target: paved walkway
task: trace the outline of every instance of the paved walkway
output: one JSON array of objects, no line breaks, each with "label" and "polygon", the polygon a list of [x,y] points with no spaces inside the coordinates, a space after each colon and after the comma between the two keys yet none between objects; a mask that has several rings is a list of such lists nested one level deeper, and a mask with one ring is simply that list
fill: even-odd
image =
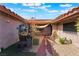
[{"label": "paved walkway", "polygon": [[67,45],[63,45],[55,44],[54,47],[55,51],[61,56],[79,56],[79,48],[71,44]]},{"label": "paved walkway", "polygon": [[59,43],[57,43],[51,46],[54,47],[55,51],[61,56],[79,56],[79,47],[74,46],[76,45],[71,44],[67,44],[63,45]]},{"label": "paved walkway", "polygon": [[[52,47],[52,49],[54,53],[53,55],[55,56],[59,56],[57,55],[62,56],[79,56],[79,48],[72,44],[67,44],[63,45],[58,42],[58,40],[55,41],[58,43],[54,43],[50,40]],[[35,52],[36,53],[39,46],[33,46],[32,49],[28,50],[31,52]],[[39,43],[41,44],[43,37],[41,36],[42,37],[38,37],[40,38],[40,42]],[[48,54],[48,56],[49,56],[49,55]]]},{"label": "paved walkway", "polygon": [[[48,38],[45,36],[41,36],[39,37],[40,39],[40,43],[38,47],[37,54],[38,55],[43,56],[47,56],[58,55],[52,46],[50,44],[53,42],[50,43]],[[53,49],[53,53],[52,51]],[[51,51],[51,49],[52,49],[52,50]]]},{"label": "paved walkway", "polygon": [[[71,44],[67,44],[63,45],[58,42],[58,40],[55,41],[58,43],[53,43],[51,40],[52,49],[54,52],[54,56],[58,56],[56,55],[63,56],[79,56],[79,47],[74,46],[76,45]],[[40,37],[40,43],[42,41],[42,37]]]}]

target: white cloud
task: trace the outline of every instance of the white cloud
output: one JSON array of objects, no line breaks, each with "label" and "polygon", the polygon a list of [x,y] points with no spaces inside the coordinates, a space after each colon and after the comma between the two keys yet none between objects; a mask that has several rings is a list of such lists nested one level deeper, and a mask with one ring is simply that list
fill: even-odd
[{"label": "white cloud", "polygon": [[47,12],[51,13],[60,12],[57,10],[50,10]]},{"label": "white cloud", "polygon": [[41,6],[41,3],[22,3],[23,6]]},{"label": "white cloud", "polygon": [[35,6],[41,6],[41,3],[35,3]]},{"label": "white cloud", "polygon": [[72,7],[67,10],[72,10],[74,8],[79,7],[77,6],[73,7]]},{"label": "white cloud", "polygon": [[17,3],[11,3],[14,4],[19,4]]},{"label": "white cloud", "polygon": [[51,7],[51,5],[41,5],[43,6],[39,6],[38,8],[47,10],[48,7]]},{"label": "white cloud", "polygon": [[20,11],[24,9],[16,8],[8,8],[12,11]]},{"label": "white cloud", "polygon": [[68,12],[68,10],[48,10],[48,13],[61,13],[59,14],[63,13],[61,14]]},{"label": "white cloud", "polygon": [[37,7],[31,6],[28,8],[39,9],[47,11],[49,9],[46,7],[51,7],[49,6],[39,6]]},{"label": "white cloud", "polygon": [[24,10],[22,11],[33,12],[37,12],[37,10],[30,9],[28,10]]},{"label": "white cloud", "polygon": [[71,7],[73,5],[69,4],[60,4],[60,7]]},{"label": "white cloud", "polygon": [[40,8],[38,9],[48,10],[47,7],[43,6],[37,8]]},{"label": "white cloud", "polygon": [[48,11],[48,7],[51,7],[51,5],[44,5],[44,3],[22,3],[23,6],[29,6],[29,8],[37,9],[41,9],[47,11]]},{"label": "white cloud", "polygon": [[29,7],[34,9],[36,7],[33,6]]},{"label": "white cloud", "polygon": [[50,5],[43,5],[36,8],[41,9],[45,11],[46,11],[50,10],[48,8],[52,6]]},{"label": "white cloud", "polygon": [[44,7],[51,7],[51,5],[44,5]]},{"label": "white cloud", "polygon": [[64,13],[68,12],[68,10],[60,10],[60,13]]}]

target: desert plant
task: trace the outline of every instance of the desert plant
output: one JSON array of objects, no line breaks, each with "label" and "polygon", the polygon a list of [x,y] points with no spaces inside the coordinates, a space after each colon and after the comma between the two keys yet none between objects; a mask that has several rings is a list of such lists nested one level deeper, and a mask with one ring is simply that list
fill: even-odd
[{"label": "desert plant", "polygon": [[70,40],[66,40],[68,39],[65,37],[61,38],[59,38],[59,42],[62,44],[71,44],[72,42],[71,38]]},{"label": "desert plant", "polygon": [[59,42],[62,44],[65,44],[65,38],[59,38]]}]

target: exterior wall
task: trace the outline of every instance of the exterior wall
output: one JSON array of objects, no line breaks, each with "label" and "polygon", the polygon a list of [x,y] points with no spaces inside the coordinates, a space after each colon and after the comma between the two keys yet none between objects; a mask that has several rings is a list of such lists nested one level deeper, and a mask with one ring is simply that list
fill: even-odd
[{"label": "exterior wall", "polygon": [[54,31],[57,31],[57,26],[56,25],[52,25],[52,35]]},{"label": "exterior wall", "polygon": [[59,25],[52,25],[52,35],[54,31],[58,31],[57,32],[58,35],[60,31],[61,33],[63,29],[63,25],[61,24],[57,24]]},{"label": "exterior wall", "polygon": [[6,48],[11,45],[17,42],[18,41],[19,41],[18,31],[17,28],[20,23],[21,25],[21,22],[17,21],[16,21],[12,18],[11,17],[7,17],[7,15],[4,15],[0,13],[0,48]]},{"label": "exterior wall", "polygon": [[75,46],[79,47],[79,35],[75,32],[73,32],[63,31],[63,24],[61,24],[60,26],[59,24],[58,30],[60,37],[66,37],[67,39],[71,39],[72,40],[72,44],[77,45]]}]

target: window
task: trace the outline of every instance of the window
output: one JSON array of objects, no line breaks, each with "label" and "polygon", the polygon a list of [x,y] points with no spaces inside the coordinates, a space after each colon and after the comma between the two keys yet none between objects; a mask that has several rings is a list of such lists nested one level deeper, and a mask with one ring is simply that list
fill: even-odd
[{"label": "window", "polygon": [[68,31],[73,32],[77,32],[75,25],[75,22],[73,22],[69,23],[63,24],[63,31]]}]

